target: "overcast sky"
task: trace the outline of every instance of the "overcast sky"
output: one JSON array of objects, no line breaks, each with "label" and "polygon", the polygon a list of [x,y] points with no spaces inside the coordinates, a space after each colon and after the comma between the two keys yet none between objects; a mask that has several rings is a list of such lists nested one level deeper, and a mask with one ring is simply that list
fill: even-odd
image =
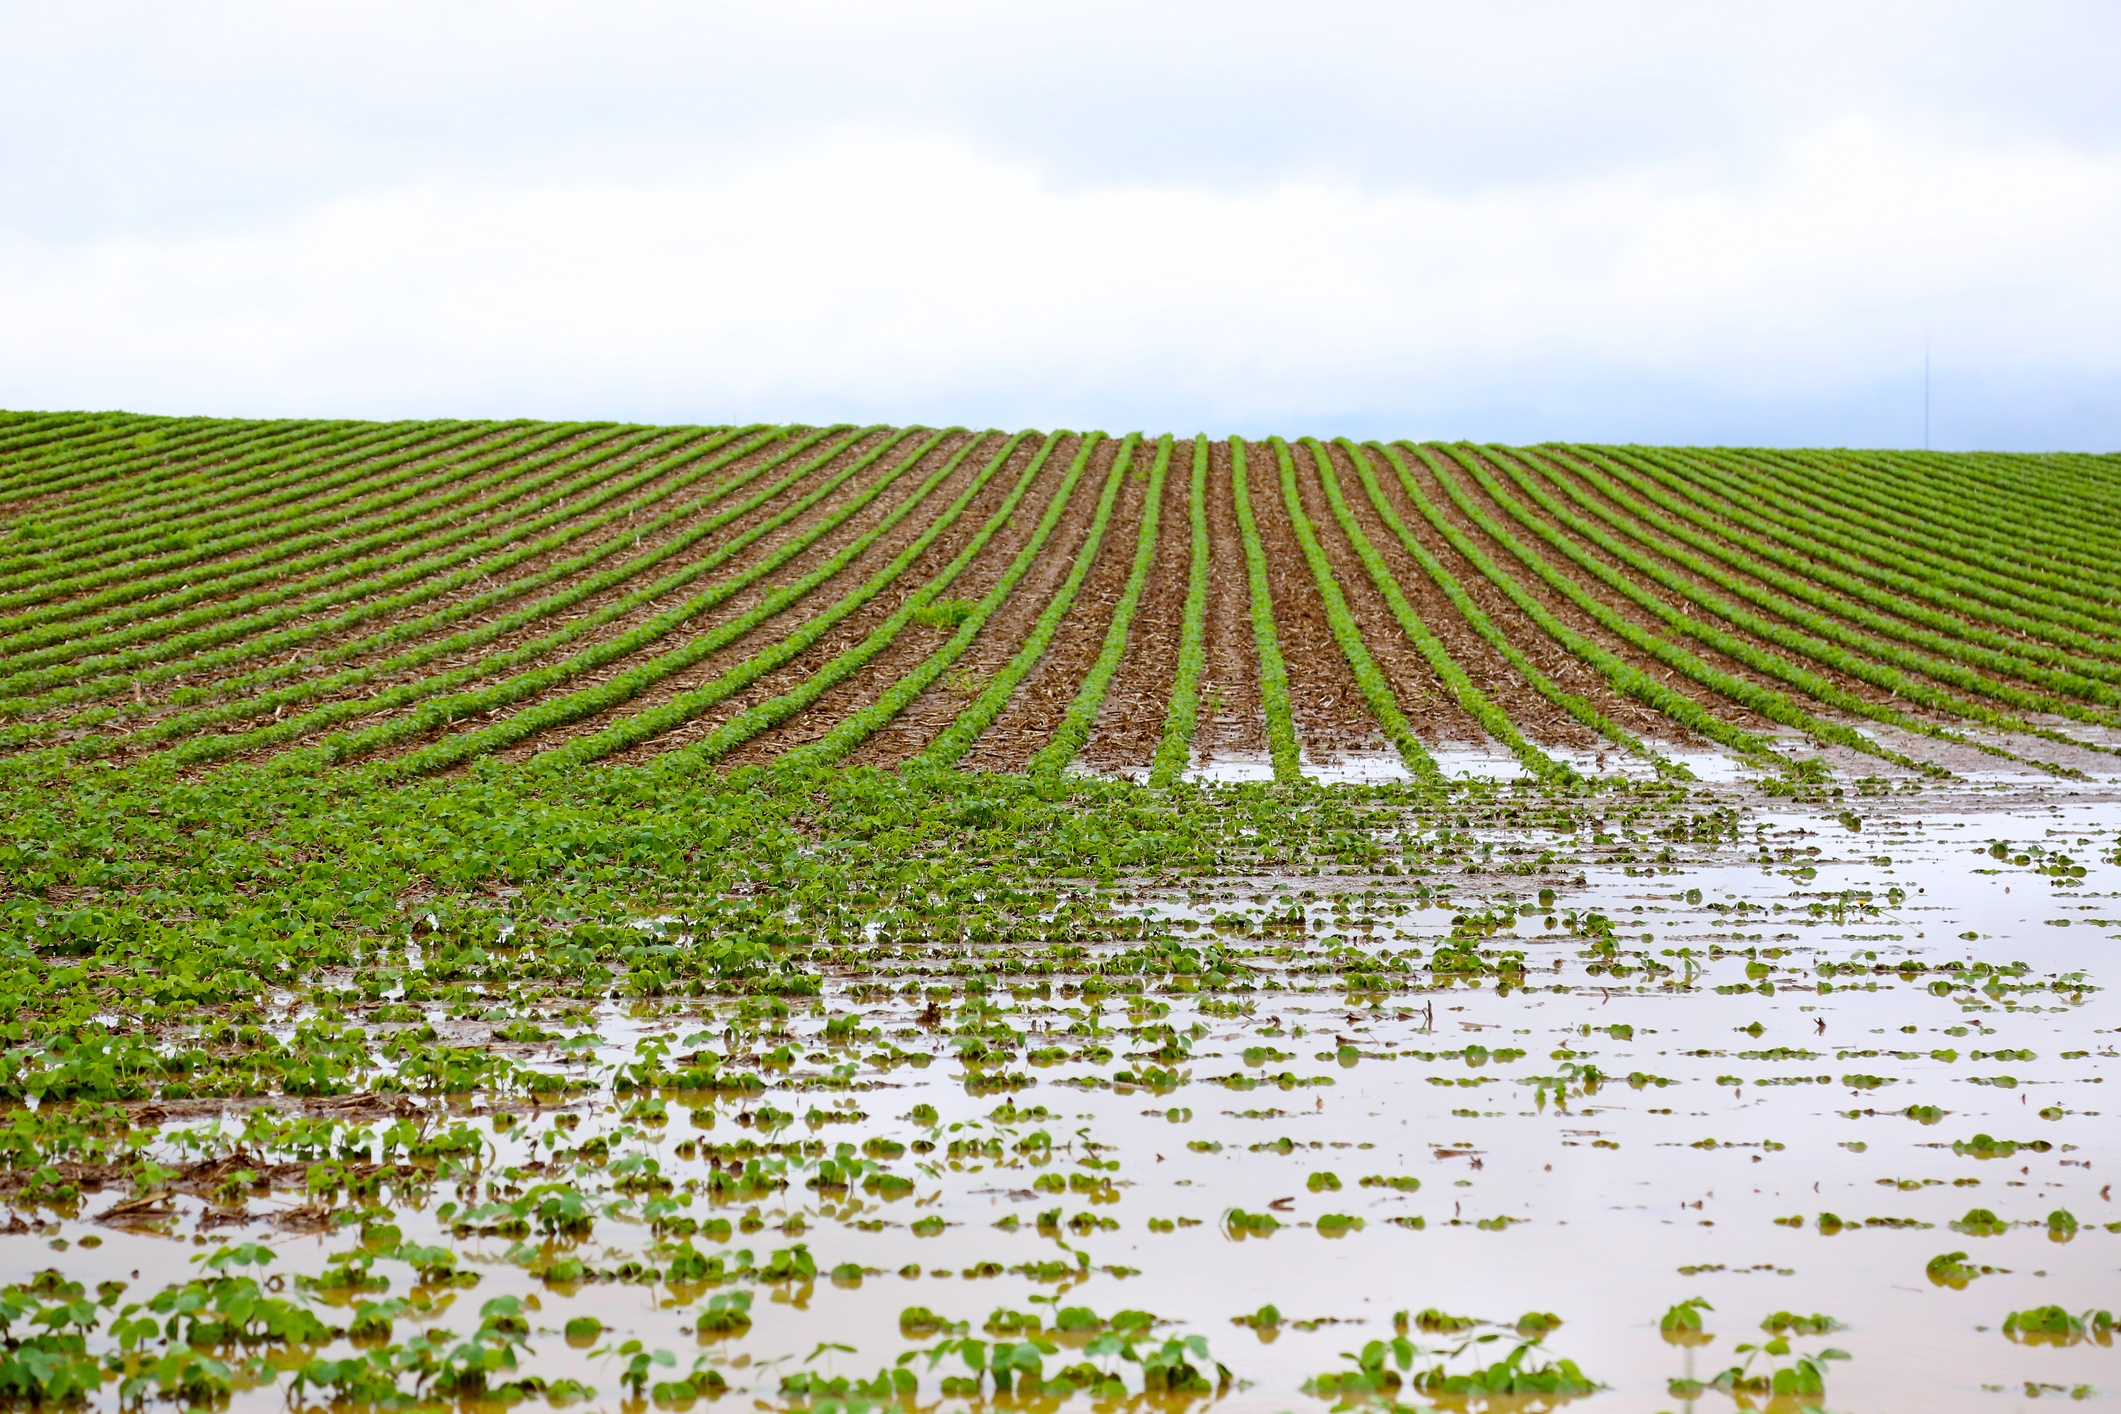
[{"label": "overcast sky", "polygon": [[1920,446],[1928,345],[1935,446],[2121,448],[2121,5],[2015,3],[1165,3],[400,3],[0,3],[0,406],[256,415],[573,417],[663,421],[838,420],[1486,438]]}]

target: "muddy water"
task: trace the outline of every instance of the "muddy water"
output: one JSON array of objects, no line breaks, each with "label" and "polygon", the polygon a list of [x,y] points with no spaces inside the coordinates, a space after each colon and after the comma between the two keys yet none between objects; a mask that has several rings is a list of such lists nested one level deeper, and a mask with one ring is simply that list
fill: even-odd
[{"label": "muddy water", "polygon": [[[442,1183],[394,1217],[408,1241],[452,1247],[475,1284],[420,1288],[403,1262],[377,1261],[393,1296],[420,1292],[432,1309],[399,1320],[471,1330],[482,1302],[510,1293],[536,1302],[525,1372],[595,1386],[594,1408],[620,1404],[619,1362],[592,1352],[630,1338],[673,1353],[680,1374],[703,1352],[743,1400],[773,1400],[785,1374],[804,1369],[867,1376],[933,1339],[905,1339],[899,1313],[918,1305],[978,1330],[993,1312],[1151,1311],[1165,1333],[1201,1335],[1235,1379],[1218,1403],[1233,1410],[1326,1409],[1301,1386],[1393,1329],[1393,1312],[1438,1308],[1504,1337],[1445,1362],[1457,1371],[1502,1355],[1523,1312],[1559,1315],[1537,1358],[1570,1358],[1604,1387],[1581,1407],[1616,1411],[1732,1408],[1728,1395],[1676,1398],[1667,1382],[1726,1369],[1772,1311],[1831,1314],[1845,1329],[1794,1341],[1800,1353],[1834,1346],[1824,1406],[1839,1410],[2014,1410],[2085,1388],[2121,1390],[2114,1348],[2023,1346],[2001,1330],[2012,1310],[2121,1308],[2120,1214],[2108,1188],[2121,1174],[2115,973],[2121,801],[2102,784],[2061,787],[2008,777],[1792,807],[1752,798],[1735,843],[1681,849],[1669,865],[1599,863],[1628,840],[1586,845],[1564,879],[1462,875],[1448,902],[1399,876],[1224,879],[1196,893],[1138,893],[1128,908],[1207,922],[1240,910],[1303,909],[1310,933],[1379,953],[1435,949],[1458,913],[1509,904],[1521,917],[1495,940],[1525,953],[1523,983],[1350,995],[1261,956],[1253,991],[1146,999],[994,993],[999,1021],[1079,1059],[999,1065],[1036,1081],[1015,1093],[970,1094],[944,1027],[920,1024],[920,995],[856,1005],[835,980],[825,1000],[915,1059],[879,1066],[878,1045],[825,1046],[819,1016],[788,1019],[799,1060],[762,1095],[671,1104],[664,1124],[628,1123],[609,1089],[572,1108],[578,1128],[559,1130],[552,1109],[472,1120],[493,1143],[481,1178]],[[735,1224],[727,1240],[692,1239],[733,1267],[803,1243],[818,1264],[815,1280],[702,1287],[641,1280],[541,1282],[508,1238],[452,1236],[437,1206],[539,1181],[527,1164],[602,1133],[613,1158],[649,1153],[682,1192],[709,1172],[679,1145],[767,1137],[758,1117],[767,1105],[799,1116],[778,1137],[911,1145],[886,1168],[913,1181],[909,1197],[820,1196],[797,1169],[773,1196],[717,1205],[702,1192],[683,1212]],[[153,1229],[100,1223],[84,1215],[0,1237],[0,1266],[12,1280],[49,1265],[87,1284],[115,1277],[140,1300],[224,1242],[267,1242],[281,1277],[320,1272],[355,1232],[290,1232],[273,1222],[294,1200],[260,1201],[204,1230],[197,1201]],[[607,1212],[571,1251],[599,1269],[668,1261],[634,1207]],[[722,1032],[719,1014],[634,1015],[598,1012],[601,1065],[630,1060],[642,1036]],[[1667,968],[1593,972],[1570,912],[1611,917],[1622,945]],[[715,1290],[752,1292],[750,1330],[729,1338],[696,1337],[698,1311]],[[1659,1315],[1698,1295],[1714,1340],[1688,1348],[1660,1338]],[[1952,960],[2028,968],[1994,985],[1932,989]],[[570,1347],[558,1331],[581,1313],[608,1327],[602,1341]],[[1930,1276],[1931,1259],[1958,1251],[1976,1272],[1957,1284]],[[1157,1045],[1169,1026],[1191,1046],[1183,1061],[1128,1057]],[[615,1203],[609,1166],[573,1172],[575,1186]],[[1977,1207],[2010,1226],[1989,1236],[1950,1226]],[[283,1407],[284,1385],[238,1393],[234,1408]],[[918,1404],[936,1408],[939,1375],[966,1373],[955,1356],[922,1380]],[[1269,1235],[1233,1232],[1230,1210],[1275,1216]],[[1069,1174],[1113,1185],[1097,1194],[1046,1191]],[[1283,1322],[1262,1331],[1232,1321],[1269,1303]],[[951,1144],[992,1140],[1000,1152],[949,1157]],[[1127,1084],[1155,1064],[1181,1083]],[[1417,1343],[1447,1351],[1463,1339],[1415,1332]],[[1976,1134],[2031,1147],[1968,1149]],[[1353,1230],[1321,1231],[1328,1214],[1361,1220]],[[2043,873],[2062,853],[2085,875]],[[852,1087],[820,1084],[852,1060]],[[1007,1271],[1043,1262],[1065,1277]]]}]

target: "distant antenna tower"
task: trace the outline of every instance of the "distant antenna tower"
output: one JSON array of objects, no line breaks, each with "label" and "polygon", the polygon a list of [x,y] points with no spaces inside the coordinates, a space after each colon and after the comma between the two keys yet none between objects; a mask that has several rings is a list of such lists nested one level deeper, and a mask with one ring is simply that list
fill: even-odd
[{"label": "distant antenna tower", "polygon": [[1926,336],[1925,341],[1924,383],[1924,451],[1930,450],[1930,407],[1931,403],[1930,342]]}]

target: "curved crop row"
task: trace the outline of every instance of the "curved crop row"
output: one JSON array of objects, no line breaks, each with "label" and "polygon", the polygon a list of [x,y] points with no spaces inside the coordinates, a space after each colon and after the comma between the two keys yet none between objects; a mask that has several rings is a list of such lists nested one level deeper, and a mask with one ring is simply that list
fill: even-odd
[{"label": "curved crop row", "polygon": [[[1476,633],[1492,646],[1537,693],[1616,745],[1651,762],[1663,773],[1678,774],[1685,770],[1649,749],[1640,739],[1611,720],[1591,702],[1563,688],[1532,661],[1473,599],[1458,579],[1409,530],[1380,487],[1365,451],[1347,438],[1337,440],[1355,468],[1369,500],[1390,531]],[[1345,502],[1329,462],[1321,463],[1328,476],[1328,492],[1338,515]],[[1353,523],[1351,515],[1344,525]]]},{"label": "curved crop row", "polygon": [[[1268,443],[1276,455],[1285,510],[1326,611],[1329,628],[1351,670],[1358,689],[1386,737],[1416,777],[1434,785],[1443,781],[1441,770],[1413,732],[1412,726],[1400,709],[1391,686],[1370,653],[1300,500],[1293,460],[1286,441],[1274,436]],[[1418,619],[1412,619],[1416,630],[1427,636]]]},{"label": "curved crop row", "polygon": [[[1817,717],[1782,693],[1725,672],[1669,640],[1639,628],[1515,538],[1474,504],[1451,474],[1432,460],[1431,471],[1459,509],[1542,579],[1610,631],[1703,686],[1777,723],[1800,730],[1821,742],[1839,745],[1928,774],[1942,774],[1941,769],[1886,747],[1844,725]],[[1659,603],[1654,612],[1679,631],[1763,671],[1801,676],[1819,684],[1815,697],[1846,696],[1824,681]],[[1459,449],[1447,447],[1443,450],[1514,516],[1516,503],[1478,469],[1477,463]],[[1625,581],[1616,576],[1609,583],[1626,593]]]},{"label": "curved crop row", "polygon": [[[1577,774],[1530,743],[1495,703],[1468,676],[1443,643],[1422,620],[1348,506],[1327,450],[1314,438],[1303,440],[1337,523],[1401,628],[1461,707],[1537,777],[1557,785],[1576,783]],[[1315,575],[1331,572],[1299,501],[1293,465],[1284,447],[1277,444],[1283,463],[1284,494]],[[1355,632],[1353,620],[1348,618],[1348,631]]]},{"label": "curved crop row", "polygon": [[[218,737],[183,751],[187,763],[263,748],[376,712],[396,709],[532,663],[713,571],[763,536],[800,517],[870,462],[858,462],[832,477],[792,505],[675,572],[508,651],[362,699],[344,695],[368,683],[418,669],[439,658],[460,655],[566,611],[685,552],[707,536],[740,519],[831,462],[867,433],[857,431],[736,505],[717,512],[661,545],[532,603],[448,637],[429,640],[384,661],[166,719],[128,736],[109,739],[107,750],[137,749],[248,717],[272,714],[275,723],[248,733]],[[427,617],[343,647],[334,655],[343,658],[410,640],[487,611],[535,589],[577,575],[628,544],[617,538]],[[639,528],[641,536],[686,519],[804,451],[829,434],[819,430],[714,487],[700,497]],[[743,457],[776,434],[748,441],[701,471],[702,476]],[[322,697],[340,699],[312,712],[282,722],[277,719],[285,708]],[[242,691],[267,686],[266,673],[238,680]],[[873,452],[880,457],[907,434],[894,434]],[[521,548],[523,558],[535,552],[535,545]]]},{"label": "curved crop row", "polygon": [[42,568],[77,576],[97,566],[92,558],[111,546],[145,546],[139,563],[144,570],[152,557],[201,550],[199,533],[226,538],[270,518],[284,518],[306,501],[345,502],[370,491],[368,460],[448,439],[451,448],[478,444],[483,439],[548,431],[558,425],[516,420],[505,423],[413,420],[393,423],[328,422],[293,431],[266,423],[214,436],[189,457],[171,458],[165,441],[136,437],[134,451],[92,490],[69,497],[39,521],[43,534],[34,556]]},{"label": "curved crop row", "polygon": [[[1275,781],[1303,779],[1299,700],[1372,719],[1421,783],[1442,779],[1426,739],[1468,716],[1543,784],[1575,790],[1582,779],[1535,736],[1548,704],[1671,776],[1685,770],[1615,722],[1609,690],[1758,763],[1789,769],[1790,743],[1755,722],[1932,775],[1952,759],[1894,732],[2071,775],[2067,747],[2121,755],[2085,728],[2121,727],[2121,461],[2114,458],[1551,445],[1527,449],[1232,437],[1227,506],[1212,483],[1213,443],[1191,439],[1184,606],[1170,605],[1176,648],[1136,632],[1152,592],[1177,596],[1175,440],[877,428],[647,427],[607,423],[266,421],[0,412],[0,774],[22,791],[137,761],[170,773],[257,757],[275,780],[369,757],[348,788],[365,789],[502,753],[560,770],[670,745],[673,770],[695,770],[749,742],[797,770],[843,758],[904,713],[937,709],[942,678],[977,660],[992,675],[911,746],[913,769],[953,770],[1037,696],[1028,773],[1052,784],[1098,750],[1122,681],[1169,686],[1151,721],[1123,723],[1126,749],[1148,728],[1147,780],[1165,788],[1187,776],[1208,692],[1211,614],[1244,613]],[[1248,463],[1272,449],[1279,503],[1254,502]],[[987,585],[976,605],[944,597],[969,574]]]},{"label": "curved crop row", "polygon": [[77,499],[91,504],[128,480],[125,474],[107,474],[112,465],[134,463],[150,473],[155,467],[154,457],[174,448],[196,447],[199,443],[237,445],[260,438],[287,439],[340,423],[330,420],[302,420],[245,422],[199,417],[169,418],[127,416],[111,421],[84,418],[57,428],[18,455],[9,455],[7,468],[0,472],[0,502],[50,498],[53,492],[94,487]]},{"label": "curved crop row", "polygon": [[[636,714],[579,743],[570,743],[538,758],[546,767],[575,764],[635,745],[687,723],[798,656],[896,580],[959,518],[1012,456],[1027,434],[1012,435],[947,509],[921,535],[867,581],[785,638],[727,670],[712,682],[650,710]],[[1044,445],[988,526],[945,570],[909,595],[899,608],[859,643],[830,660],[796,688],[738,714],[695,743],[672,754],[672,763],[688,769],[709,762],[801,710],[883,650],[914,615],[969,563],[994,529],[1005,521],[1042,466],[1058,433]],[[954,469],[989,433],[961,446],[946,470]]]},{"label": "curved crop row", "polygon": [[[261,423],[239,430],[209,420],[195,419],[189,425],[73,442],[50,450],[42,479],[27,470],[9,479],[18,485],[14,494],[0,492],[0,504],[40,503],[0,544],[0,574],[12,575],[34,563],[53,545],[66,539],[71,525],[107,518],[114,507],[127,512],[137,503],[157,501],[156,487],[175,481],[181,488],[195,488],[208,459],[257,445],[280,446],[298,439],[308,427]],[[183,495],[182,489],[160,495]]]},{"label": "curved crop row", "polygon": [[[1397,446],[1378,445],[1378,449],[1392,465],[1405,495],[1436,531],[1550,637],[1597,670],[1618,691],[1645,703],[1684,727],[1756,761],[1784,764],[1784,759],[1767,738],[1722,721],[1691,698],[1673,690],[1606,649],[1553,614],[1452,522],[1421,488]],[[1424,448],[1402,444],[1434,472],[1440,471],[1435,460]],[[1395,529],[1410,550],[1417,544],[1402,522]],[[1380,487],[1369,487],[1381,512],[1388,508]]]},{"label": "curved crop row", "polygon": [[[990,589],[957,624],[951,638],[884,691],[877,700],[855,711],[818,741],[784,754],[776,765],[791,770],[809,769],[841,759],[910,705],[961,657],[1013,592],[1059,524],[1103,434],[1095,431],[1082,436],[1076,453],[1026,543]],[[1047,439],[1005,502],[958,555],[864,641],[845,652],[800,687],[733,720],[703,742],[682,752],[693,765],[715,759],[741,742],[783,720],[875,656],[904,627],[944,593],[1013,514],[1064,433],[1055,432]]]},{"label": "curved crop row", "polygon": [[[1550,453],[1552,460],[1569,468],[1627,514],[1623,517],[1607,512],[1565,482],[1557,481],[1576,501],[1674,561],[1796,622],[1824,623],[1800,608],[1766,595],[1706,563],[1705,555],[1796,600],[1865,630],[1866,651],[1969,690],[1995,695],[2011,689],[1957,667],[1961,656],[1994,672],[2096,700],[2121,700],[2098,680],[2121,677],[2121,669],[2090,663],[2040,642],[2030,642],[1871,588],[1859,600],[1820,586],[1840,578],[1829,573],[1806,577],[1783,567],[1794,555],[1757,559],[1726,532],[1730,545],[1692,530],[1631,494],[1620,471],[1595,454],[1566,458]],[[1873,634],[1929,650],[1905,655]],[[1649,537],[1644,526],[1687,547],[1679,551]],[[2036,710],[2060,710],[2044,705],[2054,699],[2040,699]],[[1814,631],[1836,634],[1847,632],[1820,627]]]},{"label": "curved crop row", "polygon": [[[289,616],[275,611],[243,620],[227,620],[197,634],[70,665],[72,673],[103,672],[32,696],[0,699],[0,715],[25,715],[181,677],[195,683],[169,695],[168,705],[186,707],[234,694],[249,693],[331,662],[345,661],[420,637],[462,619],[485,612],[580,571],[695,514],[830,434],[817,430],[704,494],[635,527],[631,517],[669,494],[683,490],[785,435],[779,428],[746,438],[642,495],[578,520],[581,505],[549,520],[564,521],[561,528],[527,541],[508,535],[490,537],[470,554],[507,546],[503,551],[397,593],[363,593],[351,606],[329,616],[305,618],[277,632],[265,631]],[[198,683],[199,676],[294,648],[418,606],[562,548],[624,520],[632,535],[617,535],[543,569],[429,613],[295,661],[281,661],[234,678]],[[650,477],[659,477],[716,448],[711,443],[658,466]],[[680,549],[727,521],[719,517],[671,542]],[[266,711],[282,706],[292,699],[264,701]],[[536,534],[543,525],[523,528],[522,534]],[[0,745],[15,739],[0,732]],[[858,438],[847,437],[834,452]]]},{"label": "curved crop row", "polygon": [[1172,438],[1167,434],[1158,441],[1146,488],[1134,559],[1096,660],[1083,680],[1052,740],[1033,755],[1026,769],[1036,774],[1057,774],[1073,761],[1086,743],[1110,685],[1127,650],[1133,620],[1152,567],[1158,540],[1163,492],[1172,451]]},{"label": "curved crop row", "polygon": [[[310,422],[249,424],[233,427],[217,420],[190,419],[173,432],[165,425],[136,431],[128,426],[93,436],[69,439],[0,479],[0,502],[53,501],[64,493],[94,486],[95,491],[65,502],[69,517],[85,506],[88,517],[131,491],[135,484],[126,467],[161,470],[151,481],[186,474],[165,462],[172,445],[181,452],[203,442],[207,451],[264,439],[279,443],[304,435],[316,428],[338,424]],[[34,516],[16,528],[18,542],[40,540],[44,522]],[[40,533],[23,536],[25,529]]]},{"label": "curved crop row", "polygon": [[[349,543],[327,514],[303,524],[288,522],[240,538],[251,553],[204,567],[188,564],[135,583],[116,582],[86,596],[43,603],[0,621],[0,651],[15,659],[49,645],[56,651],[127,625],[151,628],[157,617],[203,602],[215,613],[227,595],[254,590],[269,601],[292,598],[319,583],[340,582],[361,572],[347,567],[347,555],[367,556],[425,528],[433,514],[499,484],[505,488],[471,510],[473,515],[504,504],[531,488],[518,484],[527,472],[538,472],[534,485],[548,484],[580,450],[568,446],[518,466],[527,449],[511,446],[464,465],[429,466],[432,450],[416,448],[385,460],[406,465],[405,475],[419,477],[382,497],[388,529]],[[467,485],[460,480],[468,470],[490,472]],[[565,433],[542,438],[546,445],[565,439]],[[314,583],[287,578],[315,573]]]},{"label": "curved crop row", "polygon": [[[1717,499],[1706,503],[1731,524],[1753,534],[1732,539],[1759,554],[1769,551],[1761,538],[1780,543],[1779,554],[1794,554],[1796,572],[1815,576],[1893,612],[1901,611],[1872,597],[1883,592],[1932,604],[1976,622],[1986,621],[2061,643],[2060,630],[2075,630],[2079,636],[2071,646],[2087,647],[2114,629],[2111,621],[2093,614],[2089,605],[2073,610],[2053,595],[2036,601],[2021,582],[2016,593],[1965,573],[1965,560],[1914,557],[1870,536],[1856,536],[1827,523],[1800,520],[1795,528],[1774,515],[1765,495],[1729,485],[1721,460],[1671,459],[1633,449],[1627,460],[1693,501],[1707,491]],[[1763,509],[1754,511],[1738,502],[1748,498]],[[1674,464],[1689,468],[1684,476],[1673,470]]]},{"label": "curved crop row", "polygon": [[[2017,754],[1855,696],[1808,669],[1680,611],[1596,559],[1510,497],[1492,478],[1475,469],[1475,476],[1497,504],[1594,577],[1674,629],[1842,711],[1911,732],[1954,742],[2008,759],[2026,760]],[[1666,570],[1561,507],[1528,479],[1526,489],[1558,521],[1626,565],[1745,632],[1932,708],[1988,725],[2008,727],[2012,719],[1949,696],[1892,668],[1754,614]]]},{"label": "curved crop row", "polygon": [[[612,471],[647,463],[671,450],[677,438],[622,456],[630,443],[609,444],[585,454],[570,446],[530,460],[539,482],[550,489],[526,506],[517,506],[485,523],[454,523],[410,545],[388,546],[369,555],[358,552],[373,548],[373,540],[339,547],[353,557],[337,560],[329,549],[285,569],[318,572],[308,580],[279,581],[270,567],[242,576],[244,587],[263,586],[232,599],[214,598],[214,586],[199,586],[177,594],[179,614],[137,621],[134,610],[114,611],[108,619],[121,625],[14,656],[8,664],[16,670],[0,680],[0,692],[36,691],[110,666],[103,656],[142,642],[169,644],[162,652],[193,651],[347,602],[414,583],[523,534],[535,534],[629,488],[607,482]],[[633,485],[663,474],[653,463]],[[571,474],[570,480],[554,488],[551,483]],[[584,503],[568,499],[588,491]]]},{"label": "curved crop row", "polygon": [[929,767],[954,765],[1001,713],[1018,684],[1039,664],[1098,556],[1124,479],[1141,436],[1132,432],[1123,439],[1099,499],[1090,526],[1066,577],[1040,614],[1019,650],[943,732],[916,758],[919,765]]},{"label": "curved crop row", "polygon": [[151,426],[165,420],[136,414],[99,415],[76,413],[0,412],[0,457],[8,458],[12,468],[0,474],[0,496],[35,474],[35,470],[57,453],[133,435],[133,429]]},{"label": "curved crop row", "polygon": [[[1915,673],[2028,710],[2047,711],[2114,725],[2114,714],[2087,709],[2074,702],[2023,691],[1929,654],[1916,653],[1850,628],[1834,618],[1806,610],[1683,549],[1654,539],[1639,524],[1630,524],[1577,492],[1568,482],[1552,477],[1574,500],[1673,562],[1808,632],[1791,631],[1740,608],[1663,567],[1657,559],[1630,548],[1561,506],[1517,467],[1505,465],[1514,480],[1554,518],[1632,568],[1740,628],[1928,708],[2002,730],[2041,736],[2073,746],[2084,744],[2071,737],[1943,691],[1908,675]],[[1982,662],[1979,650],[1961,644],[1961,653]],[[2093,683],[2085,686],[2108,696]]]},{"label": "curved crop row", "polygon": [[1700,488],[1691,494],[1706,503],[1730,506],[1730,519],[1863,580],[1952,611],[1976,623],[2006,627],[2079,650],[2111,655],[2121,620],[2107,596],[2112,587],[2081,571],[2058,577],[2028,565],[2021,573],[1985,554],[1986,545],[1972,537],[1891,536],[1873,516],[1805,493],[1801,479],[1779,461],[1769,466],[1779,472],[1771,484],[1761,468],[1712,452],[1677,458],[1645,457],[1638,462],[1652,473],[1677,474]]},{"label": "curved crop row", "polygon": [[[473,426],[439,438],[425,429],[386,440],[379,434],[348,433],[355,445],[323,465],[342,469],[331,481],[341,494],[292,521],[278,508],[233,522],[210,521],[213,533],[199,537],[177,536],[179,543],[166,551],[79,573],[53,575],[40,565],[28,588],[0,595],[0,633],[12,638],[25,625],[81,615],[105,606],[150,596],[169,585],[199,580],[198,566],[210,566],[206,573],[226,574],[231,566],[224,556],[263,545],[272,548],[232,565],[238,569],[293,552],[281,542],[287,535],[329,525],[343,533],[346,509],[374,504],[395,508],[433,488],[451,484],[455,468],[433,465],[436,459],[487,435]],[[298,449],[274,458],[274,465],[291,463],[315,470]],[[571,434],[563,428],[541,434],[547,443]],[[181,518],[162,522],[180,533],[186,524]]]},{"label": "curved crop row", "polygon": [[[328,740],[315,750],[336,762],[400,743],[452,722],[532,699],[566,681],[609,664],[655,642],[763,578],[861,510],[921,460],[949,434],[934,433],[852,499],[742,571],[633,628],[581,650],[563,662],[530,670],[488,687],[431,702],[409,718]],[[769,594],[745,614],[607,682],[542,703],[481,731],[452,737],[386,764],[389,775],[422,774],[513,743],[548,727],[581,719],[635,696],[652,683],[692,665],[771,618],[834,574],[896,522],[889,517],[814,572]],[[931,490],[939,472],[892,513],[901,518]],[[885,449],[878,449],[849,468],[850,474],[880,460]],[[809,508],[800,504],[784,514],[799,515]]]},{"label": "curved crop row", "polygon": [[[2027,476],[2008,490],[1925,469],[1913,474],[1904,464],[1897,478],[1876,476],[1861,453],[1840,452],[1833,455],[1833,484],[1823,484],[1821,470],[1808,457],[1768,454],[1766,461],[1777,468],[1783,494],[1847,524],[1870,522],[1892,541],[1916,553],[1930,551],[2003,571],[2003,586],[2022,589],[2026,582],[2080,596],[2086,581],[2111,589],[2121,565],[2111,548],[2111,528],[2100,528],[2097,508],[2037,506],[2041,479]],[[2021,546],[2005,561],[1991,549],[2007,536]],[[1958,509],[1969,502],[1980,510],[1972,520]]]},{"label": "curved crop row", "polygon": [[[307,436],[214,437],[200,452],[216,456],[211,476],[182,464],[171,466],[158,444],[139,450],[134,460],[162,457],[161,475],[124,475],[96,497],[71,499],[67,512],[41,521],[35,545],[6,564],[0,590],[14,591],[24,584],[73,593],[96,571],[122,562],[135,575],[151,569],[147,556],[181,556],[188,564],[213,553],[199,527],[218,540],[285,517],[287,507],[313,493],[319,483],[335,488],[367,479],[366,459],[456,433],[459,446],[496,430],[476,423],[404,423],[379,425],[331,424]],[[509,425],[526,433],[535,425],[518,423]],[[169,489],[156,494],[149,488],[171,482]],[[354,467],[334,477],[333,469]]]}]

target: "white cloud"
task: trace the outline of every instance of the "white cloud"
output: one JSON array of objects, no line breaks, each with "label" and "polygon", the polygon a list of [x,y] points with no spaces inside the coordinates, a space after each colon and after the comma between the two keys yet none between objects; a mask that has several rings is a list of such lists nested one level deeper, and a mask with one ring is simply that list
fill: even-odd
[{"label": "white cloud", "polygon": [[1172,184],[1055,187],[1030,166],[952,138],[847,127],[752,152],[717,178],[533,185],[425,179],[211,232],[115,235],[69,243],[0,236],[0,402],[264,413],[565,415],[704,418],[786,416],[1303,428],[1354,421],[1470,435],[1660,436],[1660,397],[1690,397],[1705,408],[1858,406],[1912,367],[1929,329],[1949,365],[2007,389],[2021,375],[2111,382],[2121,375],[2113,233],[2121,224],[2121,160],[2044,145],[1968,146],[1845,118],[1797,136],[1741,183],[1684,164],[1460,192],[1295,179],[1239,190]]}]

